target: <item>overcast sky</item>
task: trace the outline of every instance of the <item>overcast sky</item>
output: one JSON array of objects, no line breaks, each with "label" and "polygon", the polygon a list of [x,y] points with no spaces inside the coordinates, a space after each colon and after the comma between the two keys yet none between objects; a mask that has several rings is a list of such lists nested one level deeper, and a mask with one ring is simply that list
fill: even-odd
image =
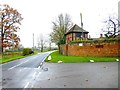
[{"label": "overcast sky", "polygon": [[21,30],[18,32],[21,39],[21,44],[25,47],[32,47],[32,35],[34,32],[35,36],[35,46],[37,42],[36,41],[38,36],[42,34],[43,34],[44,38],[48,39],[47,38],[51,31],[52,33],[52,24],[51,22],[56,20],[57,16],[62,13],[64,14],[66,13],[70,15],[72,20],[74,24],[78,24],[80,27],[80,13],[82,13],[83,17],[83,28],[87,31],[88,31],[90,36],[93,37],[99,37],[101,32],[102,26],[102,21],[103,21],[110,15],[117,15],[118,13],[118,1],[120,0],[0,0],[0,4],[8,4],[12,7],[16,9],[21,13],[24,20],[22,21]]}]

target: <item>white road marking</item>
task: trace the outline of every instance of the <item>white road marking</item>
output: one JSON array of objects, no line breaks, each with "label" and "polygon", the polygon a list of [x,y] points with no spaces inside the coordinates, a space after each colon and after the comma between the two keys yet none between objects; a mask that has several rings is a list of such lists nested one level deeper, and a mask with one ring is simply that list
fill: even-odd
[{"label": "white road marking", "polygon": [[40,72],[37,74],[40,75],[42,73]]},{"label": "white road marking", "polygon": [[33,75],[34,78],[36,74],[36,71]]},{"label": "white road marking", "polygon": [[34,79],[35,81],[37,77],[38,78],[41,73],[40,71],[35,77],[34,75]]},{"label": "white road marking", "polygon": [[23,70],[21,69],[18,71],[21,72]]},{"label": "white road marking", "polygon": [[28,62],[29,61],[24,61],[26,62],[21,63],[10,68],[7,70],[10,70],[24,63]]},{"label": "white road marking", "polygon": [[38,66],[38,70],[40,67],[41,66]]},{"label": "white road marking", "polygon": [[48,57],[44,57],[39,66],[37,67],[38,69],[41,68],[44,62],[44,60]]},{"label": "white road marking", "polygon": [[[34,72],[33,76],[35,81],[36,77],[38,77],[41,73],[40,71],[36,76],[36,73],[38,72]],[[28,83],[24,86],[24,88],[28,88],[29,85],[31,81],[30,82],[26,82]],[[31,86],[33,87],[35,85],[32,84]]]},{"label": "white road marking", "polygon": [[34,88],[34,85],[30,86],[33,88]]},{"label": "white road marking", "polygon": [[29,83],[28,81],[24,88],[27,88],[29,84]]}]

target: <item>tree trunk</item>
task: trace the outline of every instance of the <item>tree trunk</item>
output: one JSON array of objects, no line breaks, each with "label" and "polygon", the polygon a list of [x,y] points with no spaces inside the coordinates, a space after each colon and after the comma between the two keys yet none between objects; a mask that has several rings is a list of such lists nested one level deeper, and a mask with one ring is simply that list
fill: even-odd
[{"label": "tree trunk", "polygon": [[0,43],[0,52],[2,55],[3,51],[3,39],[2,35],[3,37],[2,32],[1,30],[1,36],[0,40],[1,38]]},{"label": "tree trunk", "polygon": [[3,55],[3,37],[2,36],[4,35],[1,35],[1,39],[0,46],[0,53],[2,57]]},{"label": "tree trunk", "polygon": [[60,48],[60,45],[58,45],[59,53],[60,55],[62,52]]},{"label": "tree trunk", "polygon": [[51,51],[51,41],[49,44],[49,51]]},{"label": "tree trunk", "polygon": [[41,52],[43,52],[43,46],[41,46]]},{"label": "tree trunk", "polygon": [[1,47],[0,45],[1,49],[1,53],[3,54],[3,35],[1,35]]},{"label": "tree trunk", "polygon": [[68,56],[68,44],[66,44],[66,56]]}]

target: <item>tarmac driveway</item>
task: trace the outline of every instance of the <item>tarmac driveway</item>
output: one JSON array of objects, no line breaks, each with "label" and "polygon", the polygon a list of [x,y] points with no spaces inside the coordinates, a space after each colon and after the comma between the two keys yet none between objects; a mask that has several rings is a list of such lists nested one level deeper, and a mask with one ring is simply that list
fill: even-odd
[{"label": "tarmac driveway", "polygon": [[[40,70],[41,74],[37,76],[35,80],[31,83],[32,85],[31,89],[32,88],[118,88],[118,62],[100,62],[98,63],[60,63],[62,64],[54,63],[45,63],[42,68],[44,68]],[[48,67],[48,71],[47,69]]]}]

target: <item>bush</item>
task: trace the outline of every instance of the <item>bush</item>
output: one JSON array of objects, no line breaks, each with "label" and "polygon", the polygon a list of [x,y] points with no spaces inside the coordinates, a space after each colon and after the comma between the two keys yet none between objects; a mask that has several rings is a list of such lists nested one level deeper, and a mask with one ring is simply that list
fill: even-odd
[{"label": "bush", "polygon": [[23,51],[23,56],[28,55],[34,53],[30,48],[24,48]]},{"label": "bush", "polygon": [[65,44],[66,42],[66,37],[64,36],[58,43],[58,45]]},{"label": "bush", "polygon": [[120,42],[120,38],[110,38],[108,39],[107,38],[100,40],[101,39],[95,40],[81,40],[73,41],[69,42],[72,44],[77,43],[92,43],[105,42],[115,42],[113,41],[118,42]]},{"label": "bush", "polygon": [[31,50],[30,53],[31,54],[35,53]]}]

